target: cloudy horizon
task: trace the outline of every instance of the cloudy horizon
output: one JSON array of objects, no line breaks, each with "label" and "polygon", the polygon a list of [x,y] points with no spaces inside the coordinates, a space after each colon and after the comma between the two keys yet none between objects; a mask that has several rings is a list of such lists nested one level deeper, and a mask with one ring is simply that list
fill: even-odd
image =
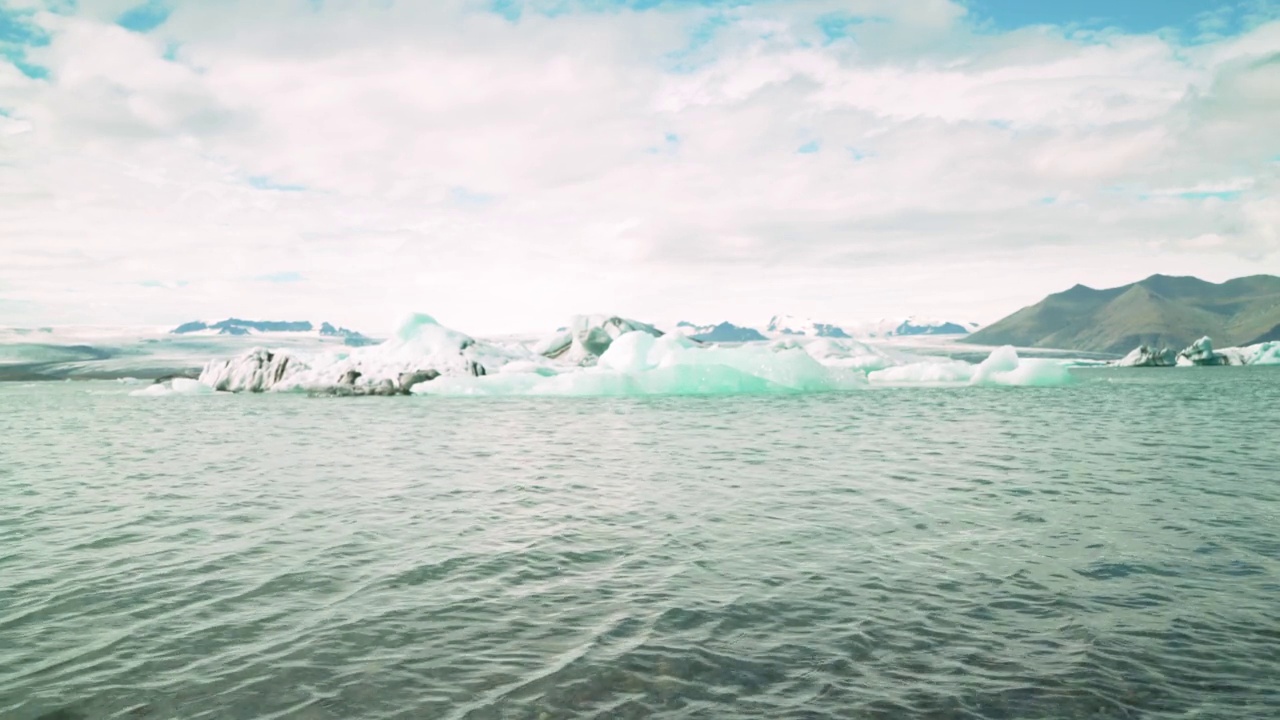
[{"label": "cloudy horizon", "polygon": [[473,333],[543,329],[574,313],[605,312],[658,321],[761,323],[781,312],[839,322],[911,315],[984,324],[1077,283],[1107,288],[1163,272],[1212,280],[1280,271],[1280,4],[1267,1],[1088,3],[1032,10],[1025,3],[867,0],[772,2],[445,1],[428,3],[283,0],[184,2],[0,0],[0,324],[174,324],[195,318],[322,319],[376,333],[412,309]]}]

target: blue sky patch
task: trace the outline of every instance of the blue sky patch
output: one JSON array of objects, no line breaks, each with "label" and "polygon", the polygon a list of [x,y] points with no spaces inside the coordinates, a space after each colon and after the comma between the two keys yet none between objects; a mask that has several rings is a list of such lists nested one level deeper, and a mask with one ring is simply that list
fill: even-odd
[{"label": "blue sky patch", "polygon": [[1178,192],[1177,197],[1190,200],[1199,200],[1216,199],[1226,201],[1235,201],[1241,199],[1243,192],[1239,190],[1209,191],[1197,191]]},{"label": "blue sky patch", "polygon": [[47,45],[49,41],[49,35],[33,21],[33,13],[29,11],[10,10],[0,5],[0,45],[10,44],[14,45],[37,46]]},{"label": "blue sky patch", "polygon": [[878,21],[880,18],[871,18],[843,13],[832,13],[818,17],[816,24],[824,37],[824,44],[830,44],[836,41],[853,37],[852,29],[856,26],[864,24],[870,21]]},{"label": "blue sky patch", "polygon": [[307,189],[305,186],[292,184],[279,183],[266,176],[252,176],[247,179],[248,184],[253,187],[260,190],[287,192],[301,192]]},{"label": "blue sky patch", "polygon": [[489,4],[489,11],[502,16],[512,22],[516,22],[520,19],[523,9],[523,3],[518,0],[492,0]]},{"label": "blue sky patch", "polygon": [[799,154],[815,154],[819,152],[821,148],[821,143],[816,140],[812,140],[798,147],[796,151]]},{"label": "blue sky patch", "polygon": [[258,276],[252,279],[256,281],[277,284],[299,283],[305,280],[304,276],[295,271],[282,271],[274,273]]},{"label": "blue sky patch", "polygon": [[455,205],[468,206],[484,206],[489,205],[497,201],[498,197],[494,195],[476,191],[462,186],[457,186],[450,189],[450,198]]},{"label": "blue sky patch", "polygon": [[1068,2],[1037,2],[1029,0],[967,0],[964,4],[969,8],[971,18],[1002,31],[1037,25],[1053,25],[1100,29],[1114,28],[1131,33],[1147,33],[1169,29],[1193,36],[1209,32],[1236,34],[1271,17],[1280,16],[1280,6],[1265,1],[1239,0],[1224,2],[1220,0],[1072,0]]},{"label": "blue sky patch", "polygon": [[44,79],[50,76],[48,69],[30,62],[27,58],[27,48],[46,46],[50,41],[49,34],[33,22],[33,12],[10,10],[0,5],[0,59],[9,61],[28,78]]},{"label": "blue sky patch", "polygon": [[127,10],[117,18],[116,23],[129,30],[142,33],[148,32],[163,24],[168,18],[172,11],[166,2],[159,0],[151,0],[146,3]]}]

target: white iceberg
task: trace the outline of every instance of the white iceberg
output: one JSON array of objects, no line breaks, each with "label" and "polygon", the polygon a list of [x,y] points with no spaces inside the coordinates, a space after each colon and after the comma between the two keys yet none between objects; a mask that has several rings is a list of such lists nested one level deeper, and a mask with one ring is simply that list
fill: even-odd
[{"label": "white iceberg", "polygon": [[664,333],[651,325],[630,319],[604,315],[579,315],[571,318],[570,325],[538,343],[531,349],[538,355],[572,365],[591,366],[609,349],[614,340],[628,333],[641,332],[654,337],[661,337]]},{"label": "white iceberg", "polygon": [[1253,345],[1243,348],[1246,359],[1246,364],[1251,365],[1280,365],[1280,341],[1272,341]]},{"label": "white iceberg", "polygon": [[137,397],[157,397],[203,395],[212,395],[216,392],[209,386],[197,380],[186,378],[174,378],[168,381],[154,383],[142,389],[131,391],[129,395]]},{"label": "white iceberg", "polygon": [[1176,354],[1167,349],[1155,350],[1144,345],[1132,351],[1122,359],[1113,363],[1115,367],[1174,366],[1187,367],[1214,366],[1280,365],[1280,341],[1272,341],[1241,347],[1231,347],[1214,350],[1211,338],[1205,336]]},{"label": "white iceberg", "polygon": [[478,342],[465,334],[443,327],[427,314],[415,314],[405,320],[392,338],[378,345],[356,348],[348,352],[328,352],[309,357],[257,348],[230,360],[209,362],[201,372],[200,381],[216,390],[235,392],[300,391],[363,395],[384,395],[407,394],[416,384],[451,375],[483,375],[514,360],[530,360],[528,351]]},{"label": "white iceberg", "polygon": [[[295,391],[344,395],[709,395],[759,393],[799,393],[855,390],[876,384],[935,383],[958,384],[1053,385],[1071,380],[1063,361],[1021,360],[1012,348],[1001,348],[978,366],[958,361],[919,362],[899,366],[894,357],[856,341],[825,338],[787,337],[768,344],[747,344],[735,347],[709,346],[678,334],[665,335],[644,323],[608,316],[580,316],[558,337],[530,346],[481,341],[444,327],[427,315],[412,315],[389,340],[379,345],[311,355],[258,348],[231,359],[207,363],[198,382],[210,391],[251,392]],[[173,382],[167,392],[190,392],[187,382]],[[147,395],[166,392],[147,388]]]},{"label": "white iceberg", "polygon": [[1177,356],[1172,349],[1164,348],[1158,349],[1142,345],[1133,350],[1122,359],[1113,364],[1117,367],[1169,367],[1177,364]]},{"label": "white iceberg", "polygon": [[858,389],[867,386],[864,374],[853,369],[825,366],[800,347],[773,348],[758,345],[730,348],[703,347],[679,334],[656,337],[642,330],[619,335],[593,366],[549,376],[535,373],[503,373],[478,377],[447,377],[414,387],[414,394],[457,395],[698,395],[789,393]]},{"label": "white iceberg", "polygon": [[821,338],[804,345],[805,351],[812,357],[827,366],[855,369],[865,373],[885,369],[897,363],[883,352],[865,344],[852,340],[843,340],[827,338]]},{"label": "white iceberg", "polygon": [[1056,386],[1068,384],[1073,381],[1066,362],[1059,360],[1020,358],[1013,346],[1004,346],[993,351],[987,359],[977,365],[955,360],[926,361],[893,367],[869,373],[868,380],[874,384],[885,385],[930,384],[952,385],[956,384],[1022,386]]},{"label": "white iceberg", "polygon": [[1230,364],[1228,357],[1215,352],[1210,338],[1206,336],[1198,340],[1190,346],[1177,354],[1177,366],[1216,366]]}]

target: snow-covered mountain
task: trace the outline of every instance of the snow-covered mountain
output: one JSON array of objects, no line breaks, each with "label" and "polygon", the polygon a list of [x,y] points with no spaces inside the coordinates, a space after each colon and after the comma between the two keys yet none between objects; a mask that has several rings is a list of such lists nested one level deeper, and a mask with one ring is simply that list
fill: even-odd
[{"label": "snow-covered mountain", "polygon": [[346,345],[353,346],[373,345],[376,341],[356,331],[323,322],[317,327],[308,321],[260,321],[229,318],[217,322],[194,321],[185,323],[170,331],[171,334],[182,335],[192,334],[241,336],[271,333],[313,334],[325,337],[341,338]]},{"label": "snow-covered mountain", "polygon": [[789,335],[804,335],[814,337],[843,338],[852,337],[842,328],[833,324],[816,322],[807,318],[800,318],[789,315],[779,315],[773,317],[766,328],[768,332]]},{"label": "snow-covered mountain", "polygon": [[769,339],[755,328],[740,326],[726,321],[715,325],[696,325],[685,320],[677,324],[677,328],[684,334],[692,339],[704,342],[751,342],[768,340]]},{"label": "snow-covered mountain", "polygon": [[921,318],[913,316],[905,318],[887,318],[868,322],[847,324],[843,326],[853,337],[866,338],[884,338],[927,335],[963,335],[975,331],[980,327],[978,323],[965,323],[953,321]]}]

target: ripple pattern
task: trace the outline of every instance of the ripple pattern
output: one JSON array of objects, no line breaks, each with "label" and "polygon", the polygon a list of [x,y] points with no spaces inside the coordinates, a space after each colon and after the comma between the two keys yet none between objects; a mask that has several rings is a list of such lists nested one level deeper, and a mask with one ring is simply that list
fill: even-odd
[{"label": "ripple pattern", "polygon": [[788,397],[596,399],[205,397],[140,400],[107,383],[0,384],[0,718],[23,720],[122,718],[440,718],[466,720],[589,718],[1059,718],[1280,718],[1280,372],[1216,367],[1202,371],[1086,371],[1072,388],[899,389]]}]

